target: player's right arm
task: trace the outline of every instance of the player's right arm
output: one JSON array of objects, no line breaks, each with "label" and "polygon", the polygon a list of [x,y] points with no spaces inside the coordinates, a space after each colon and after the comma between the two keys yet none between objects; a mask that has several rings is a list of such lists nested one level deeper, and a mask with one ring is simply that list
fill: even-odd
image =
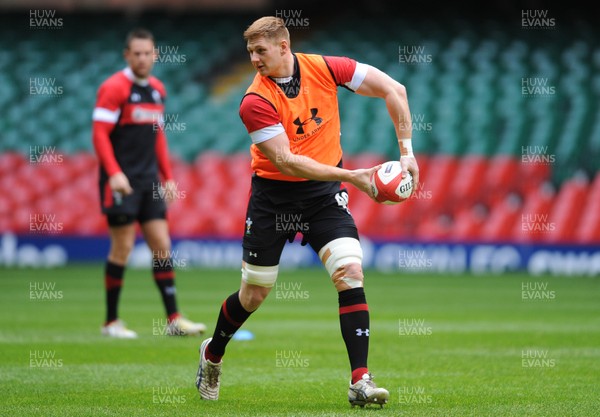
[{"label": "player's right arm", "polygon": [[248,131],[254,145],[269,159],[282,174],[311,180],[348,182],[373,198],[370,183],[370,177],[381,165],[366,169],[349,170],[320,163],[309,157],[292,153],[289,144],[289,139],[281,123],[279,116],[271,104],[261,97],[254,94],[249,94],[243,98],[240,108],[240,116]]},{"label": "player's right arm", "polygon": [[354,185],[355,187],[373,197],[370,182],[370,178],[375,171],[380,168],[380,165],[367,169],[363,169],[349,170],[320,163],[309,157],[292,153],[289,144],[289,140],[286,133],[283,132],[265,141],[256,144],[259,149],[277,168],[282,173],[289,176],[304,178],[311,180],[348,182]]},{"label": "player's right arm", "polygon": [[109,178],[109,185],[112,190],[127,195],[133,192],[128,179],[122,171],[115,157],[113,147],[110,138],[110,134],[118,121],[120,115],[121,103],[118,90],[107,81],[99,88],[97,99],[92,118],[93,120],[93,143],[95,151],[100,163],[106,172]]}]

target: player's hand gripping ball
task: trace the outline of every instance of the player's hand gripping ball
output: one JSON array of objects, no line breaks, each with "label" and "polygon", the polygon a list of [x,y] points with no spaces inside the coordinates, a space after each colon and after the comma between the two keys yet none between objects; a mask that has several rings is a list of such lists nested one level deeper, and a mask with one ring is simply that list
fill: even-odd
[{"label": "player's hand gripping ball", "polygon": [[410,173],[404,178],[402,178],[402,169],[399,161],[388,161],[383,164],[382,167],[371,176],[371,187],[376,201],[383,204],[397,204],[402,202],[409,198],[413,191],[413,179]]}]

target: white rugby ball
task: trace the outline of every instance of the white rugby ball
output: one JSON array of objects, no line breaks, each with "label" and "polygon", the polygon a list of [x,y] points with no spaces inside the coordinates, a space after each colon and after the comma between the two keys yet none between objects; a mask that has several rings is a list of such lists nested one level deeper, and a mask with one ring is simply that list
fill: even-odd
[{"label": "white rugby ball", "polygon": [[411,195],[413,191],[413,179],[410,173],[404,178],[402,178],[402,169],[399,161],[388,161],[383,164],[381,168],[372,175],[371,180],[372,191],[376,201],[383,204],[398,204],[408,199]]}]

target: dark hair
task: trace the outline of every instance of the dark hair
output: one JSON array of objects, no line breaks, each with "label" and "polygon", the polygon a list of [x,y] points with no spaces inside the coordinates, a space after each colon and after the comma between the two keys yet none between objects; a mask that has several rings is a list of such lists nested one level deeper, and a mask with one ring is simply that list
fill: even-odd
[{"label": "dark hair", "polygon": [[125,45],[125,49],[128,49],[131,41],[134,39],[148,39],[154,42],[154,37],[152,33],[148,30],[142,28],[138,28],[129,32],[126,38]]}]

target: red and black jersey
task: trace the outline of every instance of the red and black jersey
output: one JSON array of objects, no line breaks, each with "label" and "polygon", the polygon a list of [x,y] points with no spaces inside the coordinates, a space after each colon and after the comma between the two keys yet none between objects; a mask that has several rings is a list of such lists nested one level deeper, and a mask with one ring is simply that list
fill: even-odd
[{"label": "red and black jersey", "polygon": [[122,171],[128,178],[132,185],[147,185],[157,179],[159,168],[165,180],[172,179],[165,134],[162,128],[166,91],[161,81],[152,76],[144,80],[137,79],[129,67],[114,74],[101,84],[97,93],[97,99],[93,114],[93,138],[94,146],[100,162],[100,182],[105,182],[107,178]]}]

